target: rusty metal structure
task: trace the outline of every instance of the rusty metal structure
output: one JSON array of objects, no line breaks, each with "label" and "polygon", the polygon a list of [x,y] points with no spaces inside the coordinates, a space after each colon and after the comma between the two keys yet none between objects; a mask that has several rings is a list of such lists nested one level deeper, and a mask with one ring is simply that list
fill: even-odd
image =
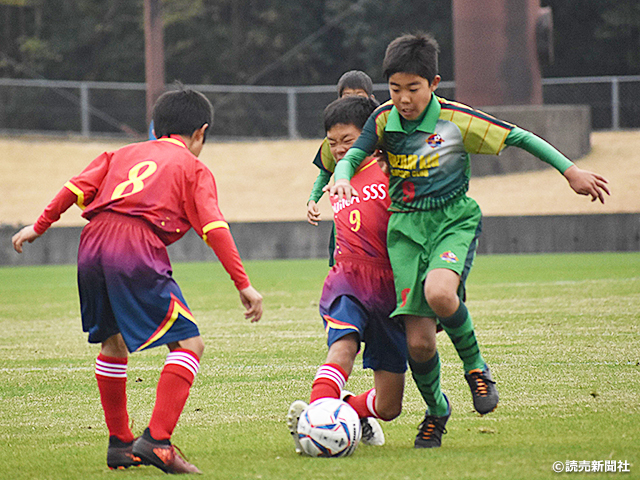
[{"label": "rusty metal structure", "polygon": [[144,0],[144,22],[145,44],[145,63],[146,89],[147,125],[151,120],[152,108],[158,97],[164,92],[165,84],[163,21],[161,6],[161,0]]},{"label": "rusty metal structure", "polygon": [[552,44],[551,39],[552,25],[550,8],[540,8],[540,0],[452,0],[452,9],[454,42],[454,72],[457,100],[475,106],[504,105],[542,105],[542,85],[539,59],[550,61],[552,57]]}]

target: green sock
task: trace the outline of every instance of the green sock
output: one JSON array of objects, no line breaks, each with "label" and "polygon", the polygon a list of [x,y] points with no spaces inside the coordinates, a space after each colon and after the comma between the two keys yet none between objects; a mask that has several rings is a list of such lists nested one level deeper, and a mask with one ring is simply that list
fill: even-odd
[{"label": "green sock", "polygon": [[428,408],[429,414],[437,416],[446,416],[449,410],[447,402],[441,390],[440,381],[440,363],[438,351],[431,359],[426,362],[416,362],[409,357],[409,363],[413,378]]},{"label": "green sock", "polygon": [[463,363],[465,372],[468,372],[474,369],[483,369],[486,364],[480,352],[479,346],[475,334],[472,319],[464,303],[461,301],[458,309],[452,316],[445,318],[437,318],[452,342],[459,356]]}]

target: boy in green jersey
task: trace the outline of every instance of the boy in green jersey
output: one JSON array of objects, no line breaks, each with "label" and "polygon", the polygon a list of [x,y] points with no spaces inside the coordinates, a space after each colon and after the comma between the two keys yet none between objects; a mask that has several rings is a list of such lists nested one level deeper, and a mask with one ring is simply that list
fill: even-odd
[{"label": "boy in green jersey", "polygon": [[[481,212],[476,202],[467,196],[470,174],[469,153],[498,154],[507,146],[520,147],[563,173],[573,191],[604,203],[604,194],[610,195],[606,179],[597,174],[580,169],[547,142],[527,131],[462,104],[436,97],[434,93],[441,79],[438,73],[438,43],[428,34],[399,36],[388,45],[383,63],[383,73],[388,82],[391,100],[377,108],[368,120],[359,138],[335,169],[336,181],[329,192],[349,199],[358,193],[350,185],[349,180],[362,159],[380,147],[387,152],[391,173],[390,181],[391,215],[388,228],[388,247],[395,280],[397,307],[392,316],[402,316],[405,322],[410,364],[415,381],[420,385],[430,380],[441,366],[432,345],[437,321],[450,337],[464,365],[465,377],[471,389],[474,407],[480,414],[489,413],[497,407],[498,393],[488,367],[480,352],[470,315],[464,303],[464,285],[474,258],[481,225]],[[448,415],[448,406],[444,403],[426,414],[432,427],[443,431]]]}]

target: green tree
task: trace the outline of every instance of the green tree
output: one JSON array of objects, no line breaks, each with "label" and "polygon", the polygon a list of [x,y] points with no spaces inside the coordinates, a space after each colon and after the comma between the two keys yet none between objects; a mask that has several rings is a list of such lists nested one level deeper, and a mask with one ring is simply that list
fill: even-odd
[{"label": "green tree", "polygon": [[547,0],[543,3],[553,8],[555,62],[543,69],[543,75],[548,77],[567,76],[630,75],[640,74],[640,3],[636,0],[601,0],[597,2],[589,0]]},{"label": "green tree", "polygon": [[[425,30],[433,33],[442,46],[440,72],[445,80],[453,80],[451,0],[298,0],[163,0],[167,81],[179,79],[186,83],[303,85],[312,84],[333,84],[344,71],[355,68],[367,71],[377,83],[382,81],[380,68],[385,49],[390,40],[403,33]],[[144,55],[143,0],[0,0],[0,16],[3,20],[0,74],[12,77],[42,76],[53,79],[128,81],[142,82],[145,78]],[[640,73],[640,2],[635,0],[542,0],[542,4],[552,6],[554,15],[555,62],[542,70],[545,76],[621,75]]]}]

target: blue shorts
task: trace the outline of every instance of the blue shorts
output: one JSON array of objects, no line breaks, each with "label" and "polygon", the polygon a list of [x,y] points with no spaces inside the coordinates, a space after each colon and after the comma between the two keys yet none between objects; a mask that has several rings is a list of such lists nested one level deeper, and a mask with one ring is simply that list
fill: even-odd
[{"label": "blue shorts", "polygon": [[173,278],[170,262],[165,246],[144,220],[119,214],[101,213],[90,222],[82,231],[78,255],[78,282],[80,297],[83,331],[88,332],[88,342],[99,343],[118,333],[122,335],[129,351],[133,352],[193,337],[200,335],[198,328],[179,287]]},{"label": "blue shorts", "polygon": [[375,371],[382,370],[394,373],[404,373],[407,368],[407,348],[403,323],[389,317],[396,305],[393,281],[393,274],[390,268],[384,268],[364,262],[339,261],[330,271],[325,282],[319,307],[327,335],[327,343],[330,347],[334,342],[350,333],[357,333],[361,342],[366,343],[363,355],[363,368],[369,368]]}]

